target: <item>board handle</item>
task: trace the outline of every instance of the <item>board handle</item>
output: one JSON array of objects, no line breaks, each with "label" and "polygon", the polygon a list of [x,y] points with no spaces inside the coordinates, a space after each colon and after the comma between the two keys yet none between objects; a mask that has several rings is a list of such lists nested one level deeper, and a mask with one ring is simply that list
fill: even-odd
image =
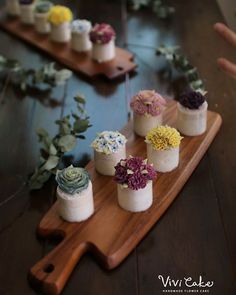
[{"label": "board handle", "polygon": [[76,247],[71,246],[66,239],[59,244],[56,248],[31,268],[29,274],[29,280],[32,285],[36,288],[41,290],[44,294],[53,295],[59,295],[63,289],[69,277],[77,263],[84,253],[88,251],[89,245],[88,243],[83,243],[76,245]]}]

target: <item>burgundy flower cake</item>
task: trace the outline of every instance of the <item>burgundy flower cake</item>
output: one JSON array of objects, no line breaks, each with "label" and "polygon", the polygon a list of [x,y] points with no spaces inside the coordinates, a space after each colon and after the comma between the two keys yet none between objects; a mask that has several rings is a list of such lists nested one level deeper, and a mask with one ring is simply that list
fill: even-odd
[{"label": "burgundy flower cake", "polygon": [[131,157],[131,155],[128,159],[122,160],[115,166],[115,181],[120,184],[125,188],[129,188],[133,190],[137,190],[145,188],[148,182],[155,179],[156,175],[155,169],[154,169],[152,165],[148,164],[147,165],[147,160],[144,160],[140,157]]},{"label": "burgundy flower cake", "polygon": [[181,95],[179,99],[179,103],[183,106],[189,109],[198,109],[206,100],[204,96],[199,92],[195,91],[190,91]]},{"label": "burgundy flower cake", "polygon": [[118,202],[120,207],[128,211],[135,212],[139,212],[147,210],[151,206],[153,202],[153,195],[152,182],[156,177],[156,173],[152,165],[148,164],[147,161],[139,157],[133,157],[131,156],[128,158],[120,161],[115,167],[115,181],[119,184],[117,185],[118,197]]},{"label": "burgundy flower cake", "polygon": [[178,113],[177,120],[177,129],[183,134],[189,136],[197,136],[202,134],[206,131],[207,125],[207,111],[208,105],[206,99],[203,94],[199,91],[190,91],[181,95],[177,104]]},{"label": "burgundy flower cake", "polygon": [[93,43],[105,44],[109,43],[112,39],[114,39],[116,35],[114,30],[109,24],[103,23],[101,24],[97,24],[95,25],[90,33],[90,38]]},{"label": "burgundy flower cake", "polygon": [[93,28],[90,33],[90,39],[93,44],[92,52],[92,56],[94,60],[100,63],[109,61],[115,58],[115,44],[114,40],[116,35],[114,30],[109,24],[103,23],[101,24],[96,24]]}]

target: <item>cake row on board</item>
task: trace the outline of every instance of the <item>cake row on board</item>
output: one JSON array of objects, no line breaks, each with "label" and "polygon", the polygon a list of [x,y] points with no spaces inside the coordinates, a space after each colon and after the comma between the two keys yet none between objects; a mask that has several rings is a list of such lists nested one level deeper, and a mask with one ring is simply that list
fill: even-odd
[{"label": "cake row on board", "polygon": [[[163,113],[166,107],[166,100],[159,94],[153,90],[144,90],[137,93],[131,100],[130,105],[133,111],[134,121],[133,127],[136,134],[145,138],[147,154],[147,160],[140,157],[134,157],[126,154],[126,144],[127,140],[124,135],[117,131],[105,131],[98,133],[91,145],[94,150],[94,163],[96,171],[103,175],[112,176],[117,183],[117,194],[119,207],[132,212],[139,212],[147,210],[153,204],[153,195],[152,182],[156,177],[158,172],[166,173],[171,171],[178,167],[179,163],[180,144],[183,137],[180,135],[197,136],[202,134],[206,131],[207,125],[207,103],[205,97],[199,92],[195,91],[191,91],[182,95],[177,104],[177,129],[166,125],[162,125],[162,119]],[[56,180],[58,184],[57,193],[59,213],[62,218],[69,222],[78,222],[88,219],[94,212],[94,208],[92,184],[86,169],[77,167],[70,166],[62,170],[58,170]]]},{"label": "cake row on board", "polygon": [[6,0],[6,10],[8,15],[12,17],[19,17],[22,25],[33,26],[38,34],[49,34],[51,41],[58,43],[70,43],[71,49],[77,52],[92,52],[92,58],[100,63],[109,61],[114,59],[116,54],[115,47],[115,39],[116,35],[114,29],[108,24],[103,23],[101,24],[96,24],[93,28],[90,21],[81,19],[73,20],[73,13],[68,7],[60,5],[53,5],[50,1],[24,0]]}]

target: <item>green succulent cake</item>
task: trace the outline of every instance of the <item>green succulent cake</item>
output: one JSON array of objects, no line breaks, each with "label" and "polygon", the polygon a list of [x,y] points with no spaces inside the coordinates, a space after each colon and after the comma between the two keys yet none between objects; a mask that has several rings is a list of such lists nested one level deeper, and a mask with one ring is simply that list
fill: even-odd
[{"label": "green succulent cake", "polygon": [[88,172],[83,168],[75,167],[72,165],[62,170],[58,170],[56,176],[56,180],[60,189],[64,192],[73,195],[79,193],[88,188],[88,187],[90,179]]}]

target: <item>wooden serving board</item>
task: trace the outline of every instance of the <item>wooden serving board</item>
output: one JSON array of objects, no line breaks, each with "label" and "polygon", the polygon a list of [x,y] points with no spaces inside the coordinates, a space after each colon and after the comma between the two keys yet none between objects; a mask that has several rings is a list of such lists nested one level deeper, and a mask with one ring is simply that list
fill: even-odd
[{"label": "wooden serving board", "polygon": [[124,76],[127,73],[133,71],[137,66],[133,61],[133,54],[121,48],[116,47],[116,56],[114,60],[108,62],[100,63],[94,61],[91,57],[91,52],[87,53],[80,53],[76,52],[70,48],[70,43],[61,44],[50,41],[48,35],[39,34],[34,30],[34,26],[23,25],[18,18],[14,18],[6,17],[3,10],[0,15],[0,28],[1,28],[15,36],[36,47],[42,51],[50,55],[51,57],[70,69],[86,76],[92,78],[98,75],[102,75],[111,80]]},{"label": "wooden serving board", "polygon": [[[196,167],[216,135],[222,123],[220,114],[208,111],[208,125],[206,133],[197,137],[185,137],[182,141],[180,151],[180,163],[178,168],[171,172],[162,174],[158,173],[157,179],[154,183],[154,201],[152,207],[143,213],[131,213],[124,210],[119,207],[117,202],[116,185],[112,177],[99,175],[95,170],[93,160],[86,167],[91,175],[93,185],[95,205],[95,214],[85,222],[77,223],[68,223],[64,221],[58,216],[57,209],[57,201],[41,221],[38,228],[38,234],[43,237],[49,237],[53,235],[58,234],[64,237],[63,241],[50,253],[35,265],[30,271],[29,277],[32,283],[40,288],[44,293],[52,295],[60,294],[71,273],[82,255],[86,252],[91,252],[100,263],[107,269],[112,269],[119,265],[139,243],[172,203]],[[128,138],[128,154],[135,156],[141,156],[146,158],[146,146],[143,138],[136,136],[133,132],[131,121],[121,132]],[[169,104],[164,117],[164,123],[174,126],[176,114],[176,102],[171,101]]]}]

